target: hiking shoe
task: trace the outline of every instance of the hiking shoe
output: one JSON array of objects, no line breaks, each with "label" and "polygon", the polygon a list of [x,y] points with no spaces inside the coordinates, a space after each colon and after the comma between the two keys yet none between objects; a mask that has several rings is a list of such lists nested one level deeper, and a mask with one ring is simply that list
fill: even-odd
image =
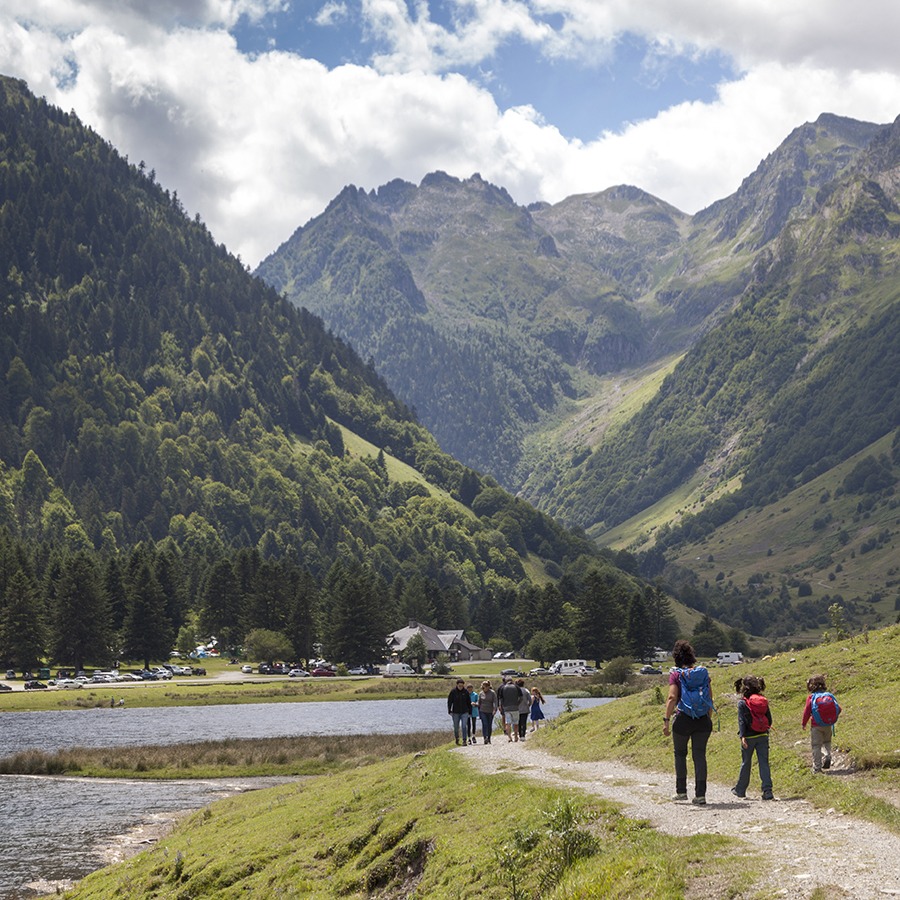
[{"label": "hiking shoe", "polygon": [[676,793],[671,799],[676,802],[683,801],[687,801],[689,796],[685,793]]},{"label": "hiking shoe", "polygon": [[831,761],[830,757],[823,759],[822,768],[825,769],[830,769],[831,765]]},{"label": "hiking shoe", "polygon": [[739,793],[737,789],[738,788],[732,788],[731,791],[734,796],[741,799],[745,799],[747,794],[743,793]]},{"label": "hiking shoe", "polygon": [[700,806],[706,805],[706,797],[696,797],[692,799],[691,804]]},{"label": "hiking shoe", "polygon": [[762,795],[762,800],[767,801],[772,801],[774,800],[774,796],[771,792],[767,792]]}]

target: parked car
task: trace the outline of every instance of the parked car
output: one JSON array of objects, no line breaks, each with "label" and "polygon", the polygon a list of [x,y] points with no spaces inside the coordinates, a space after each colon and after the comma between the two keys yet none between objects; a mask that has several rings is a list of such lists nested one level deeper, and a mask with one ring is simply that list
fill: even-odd
[{"label": "parked car", "polygon": [[582,667],[579,673],[582,676],[592,676],[597,673],[597,669],[592,666],[587,665]]},{"label": "parked car", "polygon": [[16,676],[14,670],[8,669],[5,674],[6,679],[11,680],[15,680]]},{"label": "parked car", "polygon": [[543,667],[535,667],[528,672],[529,676],[538,676],[545,675],[549,674],[549,670]]},{"label": "parked car", "polygon": [[192,666],[191,669],[193,675],[203,676],[207,676],[207,671],[205,667],[199,666]]},{"label": "parked car", "polygon": [[145,669],[139,673],[141,680],[158,680],[155,672]]},{"label": "parked car", "polygon": [[645,665],[640,668],[639,673],[643,675],[662,675],[662,669],[655,667],[651,665]]},{"label": "parked car", "polygon": [[369,673],[368,669],[364,666],[356,666],[348,669],[348,675],[368,675]]},{"label": "parked car", "polygon": [[57,688],[66,689],[79,689],[83,688],[83,683],[74,679],[66,678],[59,678],[54,681],[49,683],[54,684]]},{"label": "parked car", "polygon": [[513,668],[508,668],[501,670],[501,676],[524,677],[525,673],[523,671]]},{"label": "parked car", "polygon": [[252,666],[246,664],[241,666],[241,673],[246,674],[252,674],[253,670]]},{"label": "parked car", "polygon": [[310,672],[300,668],[293,668],[288,672],[288,676],[292,678],[301,678],[310,677]]},{"label": "parked car", "polygon": [[318,666],[312,670],[310,674],[315,677],[333,677],[336,675],[335,671],[330,668],[322,666]]},{"label": "parked car", "polygon": [[37,680],[29,680],[24,683],[24,688],[27,690],[43,689],[47,689],[47,685]]},{"label": "parked car", "polygon": [[12,688],[12,687],[2,682],[0,682],[0,692],[5,692],[14,690]]},{"label": "parked car", "polygon": [[161,667],[153,670],[153,671],[156,676],[157,680],[168,680],[172,678],[172,673],[167,669]]}]

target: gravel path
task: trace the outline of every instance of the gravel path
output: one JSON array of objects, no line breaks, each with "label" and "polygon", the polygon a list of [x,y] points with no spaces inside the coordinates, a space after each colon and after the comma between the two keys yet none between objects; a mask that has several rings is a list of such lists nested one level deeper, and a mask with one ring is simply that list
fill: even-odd
[{"label": "gravel path", "polygon": [[817,888],[824,889],[820,897],[860,900],[900,896],[900,837],[878,826],[831,810],[819,810],[803,799],[777,797],[774,802],[764,802],[750,794],[745,801],[732,796],[729,786],[709,783],[705,808],[673,801],[674,773],[648,773],[613,761],[571,762],[525,743],[509,743],[501,734],[496,743],[456,748],[485,774],[510,773],[558,786],[577,788],[620,804],[624,815],[649,821],[660,832],[678,835],[705,833],[726,835],[746,840],[752,850],[769,858],[764,874],[754,886],[751,896],[759,896],[759,890],[769,890],[772,896],[809,899]]}]

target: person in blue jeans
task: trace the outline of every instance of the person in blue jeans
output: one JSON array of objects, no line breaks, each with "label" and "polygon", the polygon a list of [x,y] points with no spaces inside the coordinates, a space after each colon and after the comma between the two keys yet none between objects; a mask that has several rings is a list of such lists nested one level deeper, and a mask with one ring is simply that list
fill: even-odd
[{"label": "person in blue jeans", "polygon": [[448,714],[452,716],[455,744],[460,745],[460,731],[463,745],[469,745],[469,724],[471,720],[471,698],[469,692],[465,688],[463,679],[458,679],[455,688],[449,692],[447,701],[448,705]]},{"label": "person in blue jeans", "polygon": [[470,744],[476,744],[476,727],[479,717],[479,711],[478,707],[479,701],[479,695],[471,683],[465,683],[466,690],[469,692],[472,705],[471,710],[471,716],[469,738]]},{"label": "person in blue jeans", "polygon": [[750,782],[754,752],[757,757],[763,800],[774,800],[771,772],[769,762],[769,730],[772,724],[772,717],[767,700],[763,694],[765,687],[764,679],[749,675],[735,681],[735,688],[741,695],[738,707],[738,732],[741,739],[742,759],[738,780],[731,792],[737,797],[744,798]]},{"label": "person in blue jeans", "polygon": [[496,693],[492,688],[490,680],[485,680],[482,684],[482,689],[479,693],[478,705],[482,728],[483,744],[491,744],[493,720],[499,706],[498,698]]}]

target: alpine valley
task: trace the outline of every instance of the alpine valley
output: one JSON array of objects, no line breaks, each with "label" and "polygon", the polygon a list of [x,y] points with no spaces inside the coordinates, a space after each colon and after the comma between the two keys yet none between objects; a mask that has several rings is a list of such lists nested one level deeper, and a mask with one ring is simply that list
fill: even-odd
[{"label": "alpine valley", "polygon": [[825,114],[798,128],[747,177],[735,193],[691,217],[631,185],[523,208],[504,190],[475,175],[463,181],[436,171],[417,185],[397,180],[370,192],[349,186],[260,265],[257,273],[295,304],[321,315],[328,327],[354,345],[451,454],[562,521],[619,552],[619,563],[648,578],[659,577],[681,601],[759,634],[778,635],[896,619],[900,598],[896,556],[900,405],[900,121],[882,126]]},{"label": "alpine valley", "polygon": [[[0,253],[3,301],[0,311],[0,659],[14,667],[103,665],[114,660],[167,661],[173,646],[186,653],[213,635],[224,649],[266,643],[258,659],[311,659],[322,647],[332,660],[353,665],[380,661],[388,634],[412,618],[441,629],[466,629],[471,640],[510,650],[553,630],[598,655],[611,627],[625,643],[625,611],[655,601],[668,637],[674,627],[665,594],[615,567],[592,543],[446,454],[378,375],[311,313],[297,309],[244,269],[145,167],[131,163],[76,119],[32,95],[22,82],[0,78]],[[614,604],[599,618],[582,612],[600,601]],[[661,633],[646,629],[641,642],[652,647]]]}]

